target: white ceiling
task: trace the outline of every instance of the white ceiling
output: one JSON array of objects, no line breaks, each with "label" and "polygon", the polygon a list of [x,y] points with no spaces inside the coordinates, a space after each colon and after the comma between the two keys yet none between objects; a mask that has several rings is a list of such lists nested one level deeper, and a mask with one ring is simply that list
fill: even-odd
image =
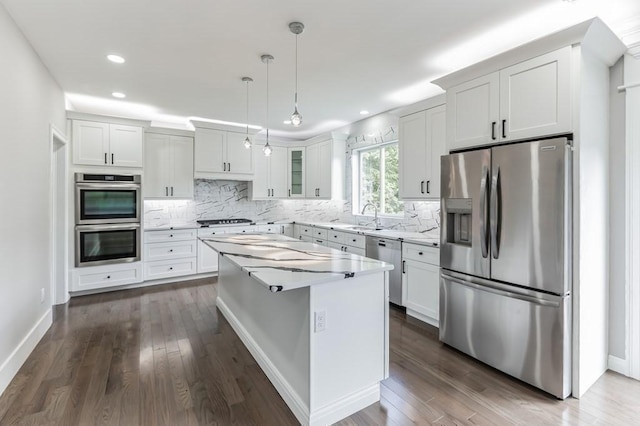
[{"label": "white ceiling", "polygon": [[[0,0],[65,92],[70,106],[77,111],[151,120],[171,127],[185,127],[189,117],[245,123],[245,86],[240,77],[249,76],[255,80],[250,86],[249,123],[266,127],[266,68],[259,56],[268,52],[276,58],[270,66],[269,128],[278,136],[304,139],[361,119],[360,110],[376,114],[441,93],[431,80],[528,41],[597,15],[621,37],[640,23],[640,0],[577,0],[571,3],[560,0],[183,0]],[[289,32],[288,22],[301,20],[307,28],[299,37],[299,109],[305,121],[299,129],[282,123],[293,113],[295,36]],[[127,63],[119,66],[105,60],[109,52],[125,56]],[[115,90],[128,94],[124,101],[110,97]]]}]

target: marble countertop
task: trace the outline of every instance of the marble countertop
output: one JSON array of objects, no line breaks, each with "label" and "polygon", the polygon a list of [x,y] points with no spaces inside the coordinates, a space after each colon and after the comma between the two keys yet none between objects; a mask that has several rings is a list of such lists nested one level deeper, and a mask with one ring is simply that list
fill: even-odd
[{"label": "marble countertop", "polygon": [[311,243],[276,234],[235,234],[201,238],[203,242],[227,258],[243,271],[274,292],[290,290],[352,277],[393,269],[393,265],[385,262],[339,251]]},{"label": "marble countertop", "polygon": [[301,222],[296,220],[296,224],[336,230],[360,234],[367,236],[371,236],[397,240],[430,246],[438,248],[440,244],[440,238],[434,236],[419,232],[402,231],[390,229],[377,230],[373,228],[367,229],[367,227],[341,223],[333,223]]},{"label": "marble countertop", "polygon": [[[196,222],[168,222],[170,223],[156,224],[144,224],[144,231],[154,231],[174,229],[190,229],[201,228],[202,226]],[[276,224],[274,225],[291,224],[293,221],[255,221],[257,222],[245,223],[234,224],[216,225],[212,227],[226,228],[249,226],[269,225]]]}]

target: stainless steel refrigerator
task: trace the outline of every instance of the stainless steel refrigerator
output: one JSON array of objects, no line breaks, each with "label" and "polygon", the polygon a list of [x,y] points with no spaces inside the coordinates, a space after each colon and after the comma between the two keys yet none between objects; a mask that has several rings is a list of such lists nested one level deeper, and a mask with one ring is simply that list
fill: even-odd
[{"label": "stainless steel refrigerator", "polygon": [[441,214],[440,340],[498,369],[560,398],[566,398],[571,392],[571,147],[567,138],[556,138],[464,152],[443,156],[441,162]]}]

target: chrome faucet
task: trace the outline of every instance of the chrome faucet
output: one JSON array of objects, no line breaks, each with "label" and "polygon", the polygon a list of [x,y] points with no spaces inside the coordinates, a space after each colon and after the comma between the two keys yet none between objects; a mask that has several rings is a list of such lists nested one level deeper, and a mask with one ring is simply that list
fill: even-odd
[{"label": "chrome faucet", "polygon": [[381,228],[380,219],[379,221],[378,214],[378,209],[376,205],[370,201],[368,201],[363,207],[361,214],[365,215],[364,214],[367,207],[372,206],[374,209],[374,219],[375,227],[377,228]]}]

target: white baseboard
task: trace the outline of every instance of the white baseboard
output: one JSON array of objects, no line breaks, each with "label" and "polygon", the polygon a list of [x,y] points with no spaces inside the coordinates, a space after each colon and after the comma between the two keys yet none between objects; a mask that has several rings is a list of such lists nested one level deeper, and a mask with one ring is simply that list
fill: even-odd
[{"label": "white baseboard", "polygon": [[39,320],[36,324],[26,335],[20,343],[4,362],[0,367],[0,396],[5,391],[7,387],[36,346],[52,324],[52,311],[50,308]]},{"label": "white baseboard", "polygon": [[314,411],[311,415],[309,421],[309,426],[321,426],[333,424],[351,415],[380,400],[380,384],[377,383],[367,388],[341,399],[325,407]]},{"label": "white baseboard", "polygon": [[610,355],[608,357],[608,369],[626,376],[629,376],[630,371],[629,364],[628,360],[627,360]]},{"label": "white baseboard", "polygon": [[212,273],[206,273],[174,277],[155,280],[145,281],[138,283],[130,284],[119,286],[109,287],[79,291],[70,291],[70,297],[75,297],[117,291],[134,289],[155,286],[175,283],[180,282],[184,282],[217,276],[217,272]]},{"label": "white baseboard", "polygon": [[421,313],[416,311],[409,308],[406,309],[406,314],[421,321],[433,326],[439,328],[439,321],[429,317]]},{"label": "white baseboard", "polygon": [[276,389],[295,416],[303,425],[309,424],[309,408],[291,386],[240,322],[236,316],[231,311],[222,299],[218,295],[217,302],[217,306],[235,331],[254,358]]}]

